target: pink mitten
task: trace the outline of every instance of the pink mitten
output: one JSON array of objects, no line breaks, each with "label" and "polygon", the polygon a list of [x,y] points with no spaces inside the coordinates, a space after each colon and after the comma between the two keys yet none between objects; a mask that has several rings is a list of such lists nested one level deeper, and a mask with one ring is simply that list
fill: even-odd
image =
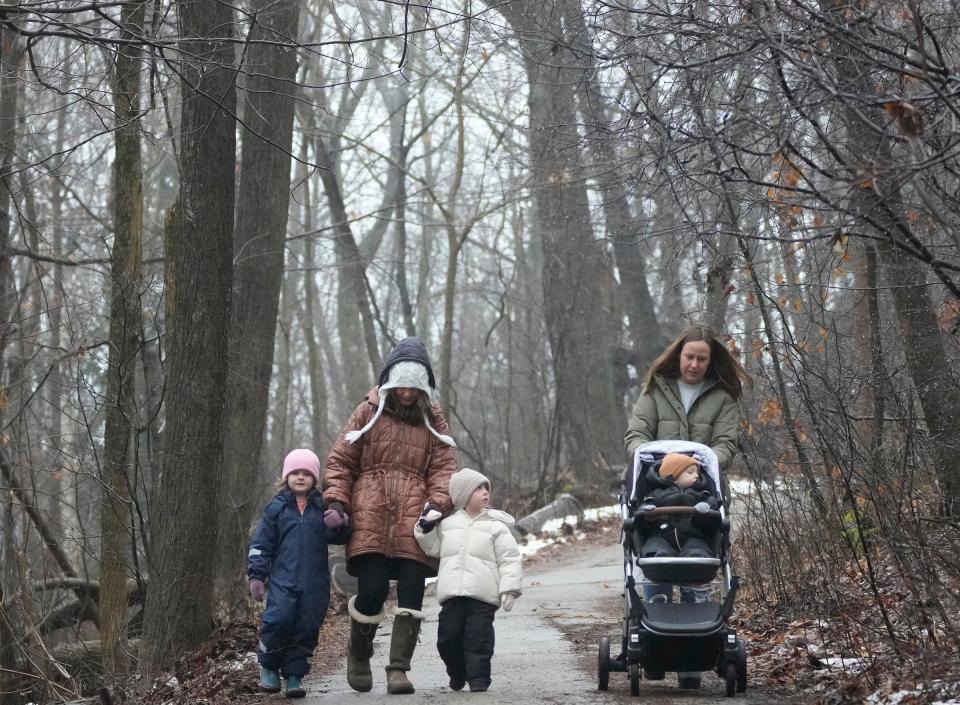
[{"label": "pink mitten", "polygon": [[263,602],[265,595],[265,586],[264,582],[258,579],[251,579],[249,582],[249,591],[252,598],[257,602]]}]

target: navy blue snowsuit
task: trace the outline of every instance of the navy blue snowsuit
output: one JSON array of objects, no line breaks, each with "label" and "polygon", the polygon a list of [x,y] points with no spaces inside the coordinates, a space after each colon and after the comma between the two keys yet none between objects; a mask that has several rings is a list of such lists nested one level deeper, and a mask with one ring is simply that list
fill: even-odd
[{"label": "navy blue snowsuit", "polygon": [[294,676],[302,677],[307,674],[329,603],[330,578],[328,564],[328,544],[344,544],[349,537],[349,530],[343,527],[333,530],[327,528],[323,521],[324,506],[321,494],[314,489],[310,493],[303,514],[298,509],[295,492],[284,488],[268,504],[250,545],[247,574],[251,578],[267,582],[269,589],[257,652],[259,663],[267,668],[280,671],[285,677]]}]

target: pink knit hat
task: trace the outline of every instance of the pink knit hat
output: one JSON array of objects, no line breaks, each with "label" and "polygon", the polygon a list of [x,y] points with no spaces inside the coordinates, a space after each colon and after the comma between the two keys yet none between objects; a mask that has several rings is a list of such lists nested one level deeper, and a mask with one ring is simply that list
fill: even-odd
[{"label": "pink knit hat", "polygon": [[320,481],[320,461],[317,455],[313,451],[306,449],[296,449],[288,453],[284,460],[282,472],[282,478],[285,479],[292,472],[296,470],[307,470],[314,478],[318,485]]}]

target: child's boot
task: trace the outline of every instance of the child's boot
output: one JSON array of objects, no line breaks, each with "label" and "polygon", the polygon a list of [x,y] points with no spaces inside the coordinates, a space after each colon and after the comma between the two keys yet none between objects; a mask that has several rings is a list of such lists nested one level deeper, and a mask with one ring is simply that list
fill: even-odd
[{"label": "child's boot", "polygon": [[259,687],[262,692],[273,693],[278,693],[281,689],[280,677],[278,671],[260,665],[260,674]]},{"label": "child's boot", "polygon": [[348,609],[351,619],[351,630],[348,644],[347,661],[347,680],[351,688],[359,692],[369,692],[372,688],[372,674],[369,660],[373,653],[373,642],[378,626],[385,616],[383,609],[376,615],[370,616],[359,612],[355,607],[356,595],[348,600]]},{"label": "child's boot", "polygon": [[411,659],[416,646],[421,624],[424,617],[423,613],[409,608],[398,608],[394,610],[395,616],[392,633],[389,664],[386,668],[387,680],[387,691],[391,694],[411,694],[415,692],[414,687],[407,677],[406,672],[410,670]]},{"label": "child's boot", "polygon": [[285,696],[288,698],[305,698],[306,692],[302,684],[301,676],[288,676],[286,680],[286,687]]}]

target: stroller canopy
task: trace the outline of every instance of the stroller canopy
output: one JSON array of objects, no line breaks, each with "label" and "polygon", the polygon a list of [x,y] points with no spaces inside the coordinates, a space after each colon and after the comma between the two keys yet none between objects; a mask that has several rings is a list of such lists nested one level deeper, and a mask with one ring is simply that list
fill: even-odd
[{"label": "stroller canopy", "polygon": [[723,485],[721,481],[719,462],[717,455],[709,446],[694,442],[678,440],[663,440],[646,443],[637,448],[634,455],[629,483],[631,497],[635,496],[637,483],[643,468],[655,462],[664,455],[668,453],[680,453],[691,455],[704,469],[715,485],[721,513],[725,515],[725,499],[723,495]]}]

